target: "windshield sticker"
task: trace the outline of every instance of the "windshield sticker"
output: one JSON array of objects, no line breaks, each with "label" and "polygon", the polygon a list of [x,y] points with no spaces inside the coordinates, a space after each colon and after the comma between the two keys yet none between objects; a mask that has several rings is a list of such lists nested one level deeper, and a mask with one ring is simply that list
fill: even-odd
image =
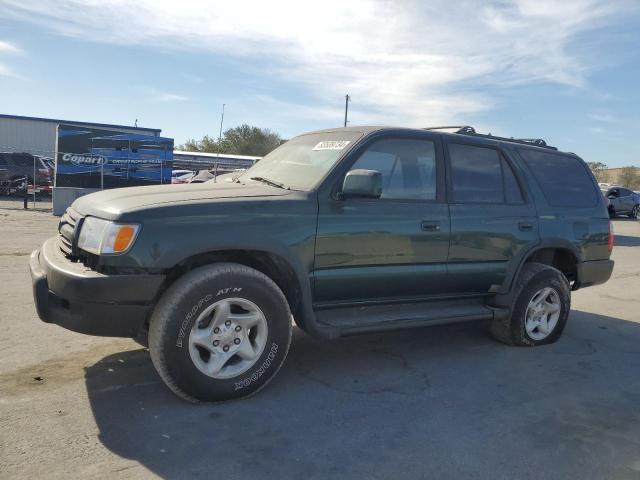
[{"label": "windshield sticker", "polygon": [[341,150],[345,148],[351,141],[322,141],[317,144],[312,150],[314,151],[323,150]]}]

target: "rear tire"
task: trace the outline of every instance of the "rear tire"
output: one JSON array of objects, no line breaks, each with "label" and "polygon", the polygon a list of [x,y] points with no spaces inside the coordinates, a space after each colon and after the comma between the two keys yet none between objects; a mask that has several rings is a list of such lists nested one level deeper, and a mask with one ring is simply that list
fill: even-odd
[{"label": "rear tire", "polygon": [[550,266],[532,262],[524,265],[515,286],[515,294],[510,317],[492,320],[491,333],[498,340],[509,345],[526,346],[533,346],[553,343],[558,340],[566,324],[570,310],[571,301],[570,286],[565,276],[558,270]]},{"label": "rear tire", "polygon": [[179,279],[165,292],[155,308],[151,318],[149,330],[149,348],[153,364],[166,385],[176,394],[191,402],[214,402],[249,396],[264,387],[275,375],[286,358],[291,340],[291,315],[285,295],[272,280],[257,270],[239,264],[222,263],[204,266],[189,272]]}]

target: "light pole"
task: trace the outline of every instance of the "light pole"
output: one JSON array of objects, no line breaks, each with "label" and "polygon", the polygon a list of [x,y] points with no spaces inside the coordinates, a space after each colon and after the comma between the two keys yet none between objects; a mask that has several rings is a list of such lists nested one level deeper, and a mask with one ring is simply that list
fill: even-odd
[{"label": "light pole", "polygon": [[219,161],[219,157],[221,140],[221,136],[222,134],[224,117],[225,107],[226,104],[222,104],[222,109],[220,127],[218,141],[217,155],[217,159],[216,163],[214,167],[214,183],[217,183],[217,173]]},{"label": "light pole", "polygon": [[350,98],[349,94],[346,94],[345,97],[345,110],[344,123],[344,127],[347,127],[348,121],[348,109]]},{"label": "light pole", "polygon": [[218,144],[220,144],[223,126],[224,117],[225,107],[226,104],[223,104],[222,107],[221,119],[220,126],[218,141]]}]

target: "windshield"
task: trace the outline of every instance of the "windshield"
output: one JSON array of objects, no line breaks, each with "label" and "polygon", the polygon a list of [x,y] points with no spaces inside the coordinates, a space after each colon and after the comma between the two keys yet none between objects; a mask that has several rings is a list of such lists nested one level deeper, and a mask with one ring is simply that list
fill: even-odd
[{"label": "windshield", "polygon": [[331,169],[343,152],[362,136],[362,132],[348,131],[338,131],[303,135],[294,138],[279,147],[267,155],[238,178],[239,182],[252,181],[257,181],[281,187],[307,191],[317,185]]}]

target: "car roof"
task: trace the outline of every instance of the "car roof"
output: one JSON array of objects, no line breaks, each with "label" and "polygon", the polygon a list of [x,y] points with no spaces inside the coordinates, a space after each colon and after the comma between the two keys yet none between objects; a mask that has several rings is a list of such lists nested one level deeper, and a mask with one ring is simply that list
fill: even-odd
[{"label": "car roof", "polygon": [[[473,133],[474,134],[457,133],[453,133],[440,130],[437,128],[416,128],[404,127],[382,126],[368,126],[353,126],[324,129],[304,133],[303,135],[311,134],[352,131],[361,133],[365,136],[375,133],[384,132],[393,133],[412,132],[410,133],[422,132],[420,133],[429,132],[436,133],[449,140],[472,140],[480,144],[495,145],[496,143],[547,152],[553,152],[576,156],[574,153],[560,151],[554,147],[538,145],[517,139],[511,139],[497,136]],[[453,128],[451,127],[439,127],[442,128]]]}]

